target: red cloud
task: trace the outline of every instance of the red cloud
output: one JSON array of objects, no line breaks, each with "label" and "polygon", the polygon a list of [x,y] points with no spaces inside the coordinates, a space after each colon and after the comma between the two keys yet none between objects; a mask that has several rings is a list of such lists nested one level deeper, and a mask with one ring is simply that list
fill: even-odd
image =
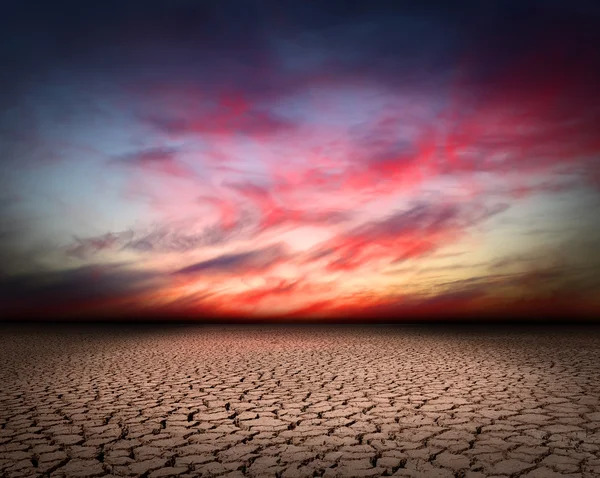
[{"label": "red cloud", "polygon": [[467,233],[468,228],[506,209],[507,205],[500,205],[490,208],[469,204],[424,204],[418,205],[407,211],[394,214],[383,220],[369,223],[342,234],[319,246],[307,255],[306,260],[312,261],[327,257],[331,259],[327,266],[328,270],[352,270],[379,259],[387,259],[392,262],[423,256]]},{"label": "red cloud", "polygon": [[202,196],[197,199],[201,202],[207,202],[213,205],[218,210],[219,214],[221,228],[225,231],[231,231],[236,225],[239,219],[240,215],[237,204],[233,201],[222,197],[206,196]]},{"label": "red cloud", "polygon": [[[332,210],[323,210],[309,211],[303,208],[288,208],[281,205],[273,196],[267,188],[258,186],[252,183],[242,183],[240,184],[231,184],[228,186],[240,193],[240,194],[249,199],[257,206],[260,214],[259,227],[259,232],[269,228],[285,224],[296,225],[330,225],[345,221],[351,216],[347,212]],[[317,203],[313,207],[318,207]]]},{"label": "red cloud", "polygon": [[[178,137],[184,135],[213,135],[226,138],[235,135],[240,135],[258,139],[262,139],[283,132],[295,129],[295,124],[273,113],[267,108],[262,108],[255,104],[251,104],[242,91],[226,92],[222,90],[216,93],[217,98],[215,102],[205,97],[206,103],[201,106],[197,104],[184,110],[173,107],[171,111],[167,108],[159,113],[149,114],[143,118],[146,122],[159,131],[169,136]],[[188,94],[193,95],[196,101],[203,96],[197,91],[189,91]]]}]

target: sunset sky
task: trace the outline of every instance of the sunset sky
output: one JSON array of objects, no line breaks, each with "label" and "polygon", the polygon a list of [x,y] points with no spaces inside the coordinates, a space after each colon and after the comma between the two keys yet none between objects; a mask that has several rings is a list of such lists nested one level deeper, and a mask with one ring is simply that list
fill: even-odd
[{"label": "sunset sky", "polygon": [[0,9],[0,314],[59,316],[182,315],[194,317],[239,315],[300,317],[397,313],[461,313],[566,308],[581,314],[600,314],[600,4],[593,1],[524,1],[420,2],[416,1],[170,0],[80,2],[11,0]]}]

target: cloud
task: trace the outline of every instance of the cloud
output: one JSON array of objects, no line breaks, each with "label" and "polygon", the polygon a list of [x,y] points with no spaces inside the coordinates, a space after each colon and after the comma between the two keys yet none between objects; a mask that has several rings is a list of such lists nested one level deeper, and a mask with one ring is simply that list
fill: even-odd
[{"label": "cloud", "polygon": [[65,247],[66,254],[84,260],[104,251],[132,250],[142,253],[152,253],[183,252],[216,246],[222,246],[238,239],[250,239],[270,228],[287,225],[291,227],[306,226],[330,226],[348,221],[352,216],[351,212],[333,210],[311,211],[284,208],[276,204],[265,189],[255,186],[245,186],[249,190],[248,195],[256,199],[255,203],[259,205],[259,211],[256,215],[249,209],[244,207],[236,200],[230,200],[224,197],[202,196],[197,201],[209,203],[218,210],[218,222],[200,226],[197,221],[169,222],[153,225],[147,228],[139,228],[116,232],[109,232],[101,235],[83,238],[75,236],[73,242]]},{"label": "cloud", "polygon": [[382,259],[397,262],[430,254],[440,247],[454,241],[468,233],[469,228],[489,218],[506,210],[508,206],[504,204],[498,204],[491,207],[469,204],[434,203],[420,203],[405,211],[395,213],[381,220],[366,223],[336,237],[324,244],[318,246],[307,254],[306,261],[313,261],[325,258],[331,259],[326,268],[333,270],[352,270]]},{"label": "cloud", "polygon": [[74,242],[65,247],[65,251],[67,255],[84,259],[88,259],[103,251],[111,251],[130,250],[142,253],[156,253],[183,252],[210,247],[224,245],[236,239],[246,237],[250,234],[250,219],[244,214],[240,214],[236,221],[224,227],[223,222],[200,227],[194,222],[154,224],[147,228],[141,228],[117,232],[110,232],[98,236],[83,238],[75,237]]},{"label": "cloud", "polygon": [[[597,6],[585,1],[468,2],[457,5],[441,2],[280,2],[158,0],[84,3],[66,0],[50,3],[26,0],[9,2],[0,19],[0,56],[7,74],[0,79],[0,176],[8,189],[28,197],[27,189],[61,189],[60,200],[86,215],[98,231],[110,231],[101,215],[118,221],[140,209],[127,203],[135,193],[152,198],[154,226],[73,239],[65,251],[83,262],[135,250],[141,262],[155,255],[223,246],[224,254],[182,268],[176,276],[260,274],[287,260],[295,267],[323,266],[322,274],[426,258],[445,246],[469,238],[475,227],[510,207],[516,216],[530,194],[543,193],[548,205],[569,203],[581,191],[600,187],[600,60],[594,48],[600,38]],[[444,285],[447,304],[499,287],[536,291],[537,284],[589,289],[590,282],[564,267],[544,268],[515,276],[492,273]],[[317,225],[329,239],[293,259],[283,249],[264,247],[263,237]],[[103,190],[89,196],[103,213],[93,215],[80,198],[88,186],[73,178],[92,178],[107,161],[111,167],[102,178],[112,188],[121,186],[122,174],[131,180],[118,212]],[[41,268],[17,249],[31,232],[0,229],[0,256],[11,270]],[[240,303],[305,293],[300,283],[284,283],[240,295]],[[45,280],[56,285],[56,294],[72,297],[59,284],[88,280],[84,272],[67,271],[64,276],[22,279],[46,298]],[[418,201],[410,207],[352,227],[350,221],[379,207],[390,208],[407,199]],[[380,298],[340,296],[340,311],[374,305]],[[444,201],[446,187],[467,190],[470,202]],[[34,216],[47,214],[46,204],[26,198],[23,208],[31,207]],[[75,219],[62,214],[59,235],[75,230]],[[103,271],[116,276],[88,296],[93,298],[127,274]],[[226,249],[238,238],[250,241],[246,253]],[[55,233],[55,223],[32,232],[44,237]],[[325,301],[311,305],[316,310],[337,307]],[[198,218],[182,224],[171,220],[181,216]],[[541,245],[547,236],[527,238]],[[523,268],[524,260],[510,265]],[[571,243],[560,251],[576,249]]]},{"label": "cloud", "polygon": [[[597,258],[589,257],[587,263],[572,262],[572,258],[567,258],[559,247],[549,253],[511,256],[487,264],[489,273],[458,280],[453,280],[436,284],[436,290],[442,294],[462,294],[475,293],[492,298],[502,294],[507,294],[515,300],[515,298],[542,299],[559,298],[568,302],[577,302],[600,290],[600,279],[597,273]],[[502,271],[508,267],[512,268],[510,272]]]},{"label": "cloud", "polygon": [[[349,8],[345,2],[333,1],[315,5],[297,3],[224,1],[217,4],[174,2],[166,7],[155,1],[146,1],[142,9],[134,2],[88,6],[62,1],[68,17],[57,15],[55,7],[39,4],[34,16],[29,8],[12,4],[2,26],[7,39],[3,44],[15,89],[22,77],[46,79],[42,72],[89,72],[101,79],[110,79],[119,93],[128,92],[128,103],[144,122],[168,136],[186,134],[263,137],[296,131],[295,121],[281,116],[281,102],[312,89],[362,87],[402,97],[430,99],[430,112],[441,116],[425,118],[414,104],[397,108],[395,124],[393,116],[376,117],[357,141],[351,141],[357,159],[344,175],[344,182],[355,188],[404,184],[418,181],[419,171],[414,165],[433,155],[429,173],[522,169],[553,165],[573,156],[597,154],[599,147],[595,133],[599,124],[597,83],[599,67],[592,45],[598,38],[592,8],[574,4],[532,1],[523,6],[508,1],[486,6],[469,3],[450,9],[441,2],[416,5],[371,2],[369,6]],[[398,127],[417,124],[417,131],[402,143],[391,140]],[[168,161],[162,165],[174,174],[185,174]],[[507,149],[512,154],[500,162],[495,157]]]},{"label": "cloud", "polygon": [[[549,268],[513,274],[490,274],[449,282],[427,294],[404,294],[371,296],[358,294],[349,296],[339,295],[332,299],[318,300],[285,315],[291,318],[335,318],[347,320],[359,319],[400,321],[405,320],[468,319],[497,318],[524,318],[528,319],[558,317],[564,319],[565,315],[575,318],[587,317],[592,318],[597,314],[597,302],[590,300],[600,289],[600,282],[591,267],[585,270]],[[512,289],[513,295],[503,295],[498,291]]]},{"label": "cloud", "polygon": [[294,123],[267,110],[262,110],[256,107],[251,107],[239,98],[223,98],[206,111],[201,112],[195,111],[189,112],[169,113],[168,109],[160,117],[149,115],[141,119],[157,130],[169,136],[200,135],[200,136],[211,135],[227,137],[237,135],[261,138],[272,136],[282,132],[290,131],[295,127]]},{"label": "cloud", "polygon": [[140,294],[157,290],[166,285],[166,281],[157,273],[135,270],[123,265],[88,265],[78,268],[55,271],[41,271],[0,277],[0,308],[7,312],[7,317],[17,313],[37,312],[43,320],[47,314],[83,311],[89,309],[101,308],[116,301],[128,301],[133,305]]},{"label": "cloud", "polygon": [[148,149],[124,155],[118,158],[120,161],[144,165],[149,164],[171,162],[173,161],[175,156],[178,151],[173,148],[157,148],[153,149]]},{"label": "cloud", "polygon": [[282,279],[276,282],[278,283],[256,288],[235,294],[221,296],[219,299],[223,310],[230,310],[234,311],[245,310],[249,307],[258,307],[266,301],[280,301],[312,291],[312,287],[303,281],[299,280],[288,280]]},{"label": "cloud", "polygon": [[237,253],[224,254],[211,259],[193,264],[183,268],[174,273],[178,275],[201,274],[206,274],[211,275],[224,273],[227,274],[240,274],[260,272],[267,270],[284,260],[287,256],[285,249],[282,245],[278,244],[258,249]]},{"label": "cloud", "polygon": [[236,191],[246,198],[250,200],[257,206],[260,217],[258,227],[258,231],[263,231],[273,227],[285,225],[298,226],[306,225],[319,226],[324,226],[333,225],[347,221],[353,216],[349,211],[332,210],[328,209],[320,210],[308,210],[301,208],[286,207],[276,200],[270,190],[265,186],[260,186],[250,182],[232,183],[226,184],[226,186]]},{"label": "cloud", "polygon": [[126,154],[113,158],[112,163],[141,168],[145,170],[158,172],[170,176],[186,178],[190,178],[195,176],[194,172],[184,163],[178,159],[178,155],[181,151],[175,148],[161,147],[163,148],[153,148],[141,150]]},{"label": "cloud", "polygon": [[134,234],[130,231],[120,233],[109,233],[99,236],[82,239],[75,237],[75,242],[67,247],[67,252],[68,255],[81,258],[85,258],[92,254],[106,250],[115,249],[126,237],[130,237]]}]

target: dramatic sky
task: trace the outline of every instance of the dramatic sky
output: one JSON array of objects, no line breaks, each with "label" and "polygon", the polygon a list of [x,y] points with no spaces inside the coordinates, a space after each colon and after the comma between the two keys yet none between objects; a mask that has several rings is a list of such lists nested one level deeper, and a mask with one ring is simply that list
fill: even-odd
[{"label": "dramatic sky", "polygon": [[0,313],[89,316],[179,314],[194,316],[245,314],[295,317],[381,313],[413,314],[556,310],[562,306],[582,315],[600,311],[600,4],[592,0],[441,1],[241,0],[49,1],[7,0],[0,9]]}]

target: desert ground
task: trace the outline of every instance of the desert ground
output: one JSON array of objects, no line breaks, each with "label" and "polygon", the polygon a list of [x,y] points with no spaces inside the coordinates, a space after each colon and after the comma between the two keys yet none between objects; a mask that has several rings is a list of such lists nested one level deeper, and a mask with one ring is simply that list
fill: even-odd
[{"label": "desert ground", "polygon": [[361,477],[365,476],[452,477],[600,477],[600,332],[596,329],[462,329],[413,327],[289,327],[211,326],[149,327],[2,326],[0,346],[0,477],[176,476],[279,477]]}]

